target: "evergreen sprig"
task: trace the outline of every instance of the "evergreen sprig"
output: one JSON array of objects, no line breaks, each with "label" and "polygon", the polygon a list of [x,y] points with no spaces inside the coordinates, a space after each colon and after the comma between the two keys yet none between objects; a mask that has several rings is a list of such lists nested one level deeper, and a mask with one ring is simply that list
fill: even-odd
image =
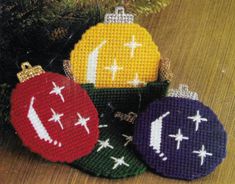
[{"label": "evergreen sprig", "polygon": [[57,63],[61,64],[61,60],[67,58],[75,43],[78,41],[85,30],[99,22],[103,19],[105,13],[109,12],[113,12],[115,7],[121,5],[125,7],[126,11],[137,15],[158,12],[169,4],[170,0],[1,0],[0,7],[0,79],[0,83],[6,82],[14,85],[17,81],[15,75],[19,70],[19,66],[22,61],[29,60],[33,63],[42,65],[45,69],[60,72],[61,67]]}]

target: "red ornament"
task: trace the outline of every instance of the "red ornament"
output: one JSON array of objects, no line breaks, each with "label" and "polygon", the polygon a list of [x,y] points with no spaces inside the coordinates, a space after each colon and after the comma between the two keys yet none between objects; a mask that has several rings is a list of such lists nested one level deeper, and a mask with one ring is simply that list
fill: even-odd
[{"label": "red ornament", "polygon": [[38,66],[32,68],[29,63],[24,63],[22,66],[23,71],[17,75],[22,83],[18,84],[13,91],[11,99],[11,120],[13,125],[24,145],[30,148],[34,152],[39,154],[46,159],[52,161],[67,162],[71,162],[80,158],[90,153],[96,144],[98,137],[98,113],[86,91],[77,84],[62,75],[48,72],[45,72]]}]

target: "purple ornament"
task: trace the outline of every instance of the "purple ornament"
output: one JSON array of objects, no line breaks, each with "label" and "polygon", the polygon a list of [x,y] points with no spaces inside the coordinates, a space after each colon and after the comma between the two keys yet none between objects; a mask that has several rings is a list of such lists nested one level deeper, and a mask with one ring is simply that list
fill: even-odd
[{"label": "purple ornament", "polygon": [[[210,108],[198,101],[181,97],[181,95],[174,95],[180,97],[167,97],[157,100],[150,104],[148,108],[141,114],[139,116],[136,122],[135,127],[133,142],[137,150],[142,157],[142,158],[153,171],[164,176],[182,179],[190,180],[208,175],[210,173],[222,162],[226,155],[226,132],[217,117]],[[198,99],[195,95],[193,99]]]}]

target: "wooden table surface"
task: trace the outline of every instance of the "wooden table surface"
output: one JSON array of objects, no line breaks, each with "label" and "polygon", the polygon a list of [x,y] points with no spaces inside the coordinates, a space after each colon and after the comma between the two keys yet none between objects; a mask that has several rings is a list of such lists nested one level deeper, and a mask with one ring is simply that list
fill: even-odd
[{"label": "wooden table surface", "polygon": [[[223,123],[228,134],[227,156],[223,163],[212,173],[208,176],[191,182],[197,184],[201,183],[216,184],[235,184],[235,79],[235,0],[173,0],[172,4],[159,14],[144,17],[139,19],[139,23],[149,30],[163,55],[169,57],[172,62],[172,68],[175,76],[170,87],[176,87],[181,83],[185,83],[189,85],[191,90],[197,91],[202,101],[213,109]],[[185,181],[164,178],[150,172],[147,172],[138,176],[125,179],[115,180],[104,179],[91,176],[78,170],[72,168],[66,165],[47,162],[23,148],[20,142],[13,136],[9,137],[0,147],[0,184],[68,184],[72,183],[81,184],[103,184],[112,183],[117,184],[121,183],[150,184],[178,184],[189,183]]]}]

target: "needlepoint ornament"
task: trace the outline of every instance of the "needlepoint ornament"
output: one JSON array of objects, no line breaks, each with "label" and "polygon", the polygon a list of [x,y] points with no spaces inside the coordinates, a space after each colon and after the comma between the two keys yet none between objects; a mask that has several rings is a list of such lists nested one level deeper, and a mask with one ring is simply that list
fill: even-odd
[{"label": "needlepoint ornament", "polygon": [[108,103],[111,103],[116,106],[122,106],[126,104],[126,101],[135,103],[139,100],[144,105],[152,100],[166,95],[171,77],[170,62],[163,58],[160,59],[160,53],[157,46],[153,41],[151,36],[148,31],[139,25],[134,23],[134,15],[125,12],[123,7],[117,7],[114,13],[105,14],[104,23],[100,23],[86,31],[79,42],[78,41],[71,52],[69,60],[64,60],[63,66],[66,75],[70,78],[81,84],[88,92],[98,110],[103,111]]},{"label": "needlepoint ornament", "polygon": [[181,85],[178,90],[169,90],[169,96],[152,102],[142,114],[138,118],[135,124],[135,128],[133,141],[137,150],[145,161],[153,171],[164,176],[189,180],[205,176],[212,172],[222,161],[225,157],[226,153],[226,133],[222,125],[213,111],[202,103],[198,101],[198,94],[189,91],[187,85]]},{"label": "needlepoint ornament", "polygon": [[[113,107],[110,106],[106,108],[105,112],[100,114],[100,123],[99,127],[100,131],[100,136],[95,148],[92,153],[87,156],[75,161],[71,165],[74,167],[97,176],[109,178],[123,178],[137,175],[143,173],[146,169],[145,165],[138,157],[135,153],[132,146],[133,124],[126,121],[127,119],[122,119],[122,123],[120,120],[120,116],[116,116],[117,112]],[[132,115],[136,113],[131,112]]]},{"label": "needlepoint ornament", "polygon": [[71,52],[70,57],[71,70],[76,81],[82,84],[88,83],[93,84],[97,88],[132,88],[143,87],[149,82],[156,81],[158,76],[158,71],[160,56],[157,45],[153,41],[151,35],[144,28],[137,24],[133,23],[133,15],[124,13],[124,7],[117,7],[114,14],[106,14],[104,23],[100,23],[90,29],[83,35],[81,40],[76,44],[73,51]]},{"label": "needlepoint ornament", "polygon": [[21,83],[17,84],[16,88],[13,90],[11,98],[11,121],[17,133],[21,139],[24,145],[34,152],[39,154],[46,159],[51,161],[66,162],[71,162],[84,156],[90,153],[97,142],[98,136],[98,114],[92,102],[84,89],[83,89],[77,84],[64,76],[54,73],[46,72],[39,66],[32,67],[28,62],[22,63],[22,71],[17,74],[18,77]]}]

